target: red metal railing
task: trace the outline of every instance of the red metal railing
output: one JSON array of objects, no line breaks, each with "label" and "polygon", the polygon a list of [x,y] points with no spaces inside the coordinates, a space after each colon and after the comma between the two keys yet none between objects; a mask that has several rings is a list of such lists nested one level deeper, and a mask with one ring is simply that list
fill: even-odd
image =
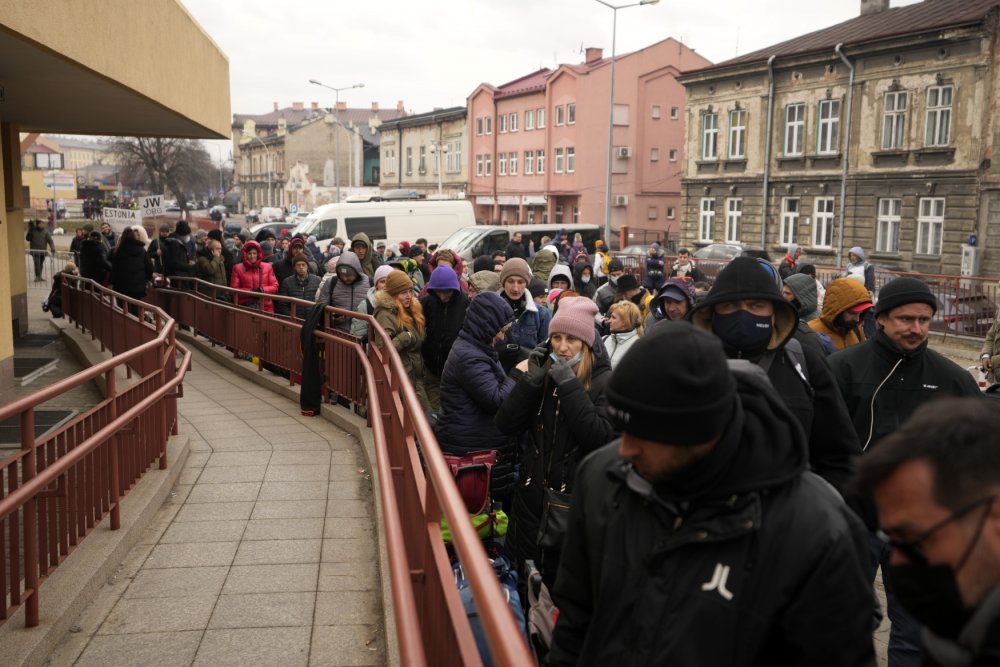
[{"label": "red metal railing", "polygon": [[[453,543],[464,566],[492,653],[493,664],[513,667],[533,664],[533,659],[516,626],[479,538],[468,519],[465,506],[393,344],[382,328],[370,317],[327,306],[323,324],[313,334],[325,349],[322,370],[326,386],[334,392],[366,407],[373,436],[380,482],[377,489],[382,503],[394,609],[402,665],[482,665],[454,580],[450,561],[439,530],[442,512],[453,529]],[[271,297],[292,304],[290,317],[237,307],[218,298],[252,294],[189,279],[171,279],[175,286],[189,289],[157,289],[150,297],[181,324],[239,353],[250,353],[293,375],[301,370],[300,320],[294,316],[295,306],[313,304],[288,297]],[[329,326],[333,316],[361,317],[368,323],[370,344],[366,352],[357,338]]]},{"label": "red metal railing", "polygon": [[[170,432],[176,429],[176,399],[191,355],[174,341],[174,322],[162,312],[146,304],[118,296],[86,279],[65,280],[62,289],[66,316],[91,333],[116,355],[109,359],[0,409],[0,421],[17,417],[21,426],[21,449],[0,464],[0,608],[0,621],[7,619],[21,604],[25,605],[26,626],[36,626],[39,621],[39,585],[108,514],[112,530],[120,527],[120,500],[155,462],[166,469],[166,445]],[[94,407],[37,440],[35,436],[35,408],[70,389],[102,376],[106,382],[106,397]],[[124,365],[131,383],[123,389],[117,386],[116,369]],[[122,305],[136,309],[137,316],[122,310]],[[175,359],[178,350],[185,355],[179,365]]]}]

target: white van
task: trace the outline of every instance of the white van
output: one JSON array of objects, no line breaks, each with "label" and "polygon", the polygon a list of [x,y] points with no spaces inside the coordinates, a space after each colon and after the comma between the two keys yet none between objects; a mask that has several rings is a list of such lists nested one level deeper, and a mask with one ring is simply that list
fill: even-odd
[{"label": "white van", "polygon": [[316,235],[318,246],[325,251],[333,237],[339,237],[349,244],[352,237],[361,232],[367,234],[372,243],[383,240],[391,244],[406,240],[412,242],[421,237],[427,239],[428,244],[440,244],[457,230],[475,224],[473,205],[467,200],[406,200],[400,201],[357,202],[320,206],[296,228],[295,234]]},{"label": "white van", "polygon": [[571,240],[575,233],[579,233],[589,254],[594,252],[594,244],[603,235],[603,229],[597,225],[591,224],[517,224],[504,226],[480,225],[458,230],[440,246],[447,248],[461,256],[466,263],[470,264],[478,256],[491,254],[496,251],[505,251],[514,233],[521,232],[523,241],[531,244],[535,251],[541,250],[541,239],[546,236],[551,239],[561,232],[568,234]]}]

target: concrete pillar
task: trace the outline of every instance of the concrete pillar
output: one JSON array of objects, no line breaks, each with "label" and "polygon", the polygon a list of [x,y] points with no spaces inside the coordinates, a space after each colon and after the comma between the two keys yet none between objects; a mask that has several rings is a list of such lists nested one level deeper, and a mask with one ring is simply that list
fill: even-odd
[{"label": "concrete pillar", "polygon": [[[5,213],[0,213],[0,276],[6,276],[6,281],[0,281],[0,405],[13,400],[14,389],[13,338],[27,332],[28,325],[25,262],[24,220],[20,162],[20,147],[18,127],[9,123],[0,123],[0,201],[4,201]],[[11,329],[2,324],[9,321],[13,322]]]}]

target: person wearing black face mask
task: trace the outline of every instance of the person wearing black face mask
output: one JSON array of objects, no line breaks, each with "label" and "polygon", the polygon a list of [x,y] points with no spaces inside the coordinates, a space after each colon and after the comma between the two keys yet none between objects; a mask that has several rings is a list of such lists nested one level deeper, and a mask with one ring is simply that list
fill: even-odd
[{"label": "person wearing black face mask", "polygon": [[688,319],[697,327],[714,333],[721,341],[728,357],[732,359],[746,359],[762,367],[786,405],[799,420],[807,436],[811,468],[839,490],[846,484],[851,472],[850,458],[862,452],[844,402],[822,353],[793,339],[797,328],[798,316],[794,307],[781,296],[779,276],[772,266],[749,257],[737,257],[720,272],[712,289],[688,314]]},{"label": "person wearing black face mask", "polygon": [[995,446],[1000,428],[1000,411],[979,398],[942,398],[927,404],[859,461],[855,484],[859,492],[875,500],[886,559],[882,566],[888,589],[922,626],[923,665],[947,667],[981,667],[1000,665],[1000,450]]}]

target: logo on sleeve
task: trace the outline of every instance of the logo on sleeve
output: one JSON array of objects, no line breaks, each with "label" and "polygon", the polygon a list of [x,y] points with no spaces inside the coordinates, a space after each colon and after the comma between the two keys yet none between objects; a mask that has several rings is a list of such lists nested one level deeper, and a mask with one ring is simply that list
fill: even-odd
[{"label": "logo on sleeve", "polygon": [[733,594],[726,587],[730,567],[717,563],[711,580],[702,584],[700,589],[707,592],[715,590],[727,601],[733,599]]}]

